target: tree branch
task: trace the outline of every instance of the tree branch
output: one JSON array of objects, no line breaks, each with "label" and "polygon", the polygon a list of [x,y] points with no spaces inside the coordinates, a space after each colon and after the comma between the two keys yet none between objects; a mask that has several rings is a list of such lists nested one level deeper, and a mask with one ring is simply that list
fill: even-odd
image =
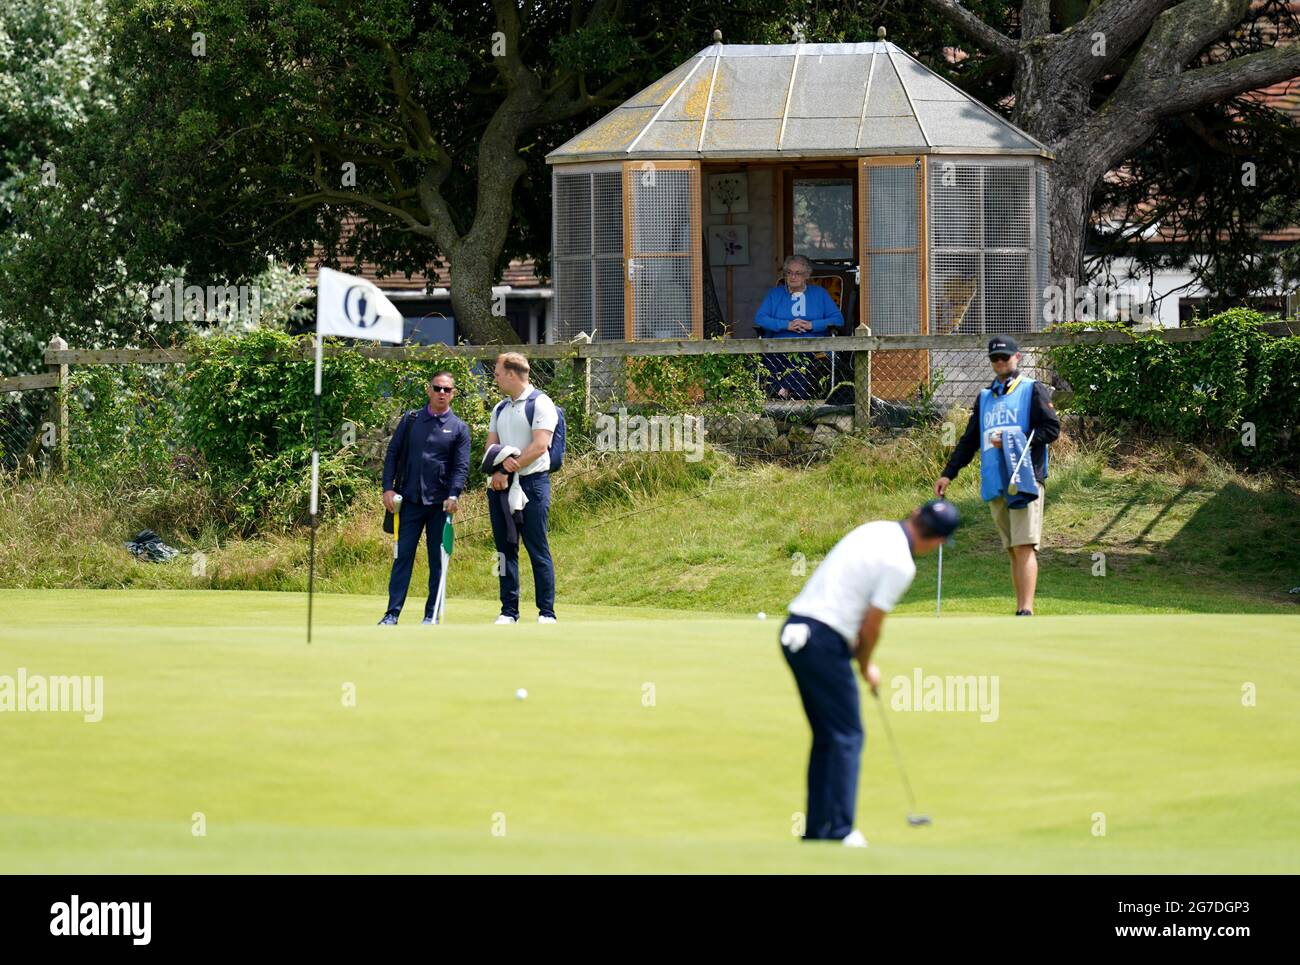
[{"label": "tree branch", "polygon": [[1164,115],[1189,110],[1245,92],[1265,87],[1300,75],[1300,44],[1293,43],[1187,71],[1156,81],[1145,91],[1144,98],[1159,115]]},{"label": "tree branch", "polygon": [[1241,22],[1252,0],[1184,0],[1158,16],[1138,51],[1117,93],[1133,90],[1141,91],[1151,80],[1178,74],[1193,57]]},{"label": "tree branch", "polygon": [[941,15],[960,31],[990,52],[1009,57],[1016,55],[1019,45],[1016,41],[985,23],[955,0],[924,0],[927,6]]},{"label": "tree branch", "polygon": [[[1054,58],[1054,68],[1066,71],[1074,78],[1087,82],[1102,76],[1108,67],[1125,54],[1148,30],[1152,23],[1174,0],[1105,0],[1080,21],[1061,33],[1058,52]],[[1098,34],[1104,40],[1105,55],[1093,54]]]}]

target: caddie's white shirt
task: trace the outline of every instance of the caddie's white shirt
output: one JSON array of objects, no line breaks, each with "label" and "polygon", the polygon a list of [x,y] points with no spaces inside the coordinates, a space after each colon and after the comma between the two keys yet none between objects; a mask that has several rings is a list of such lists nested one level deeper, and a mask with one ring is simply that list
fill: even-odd
[{"label": "caddie's white shirt", "polygon": [[875,521],[860,526],[844,536],[832,549],[788,608],[790,614],[815,619],[835,628],[853,648],[868,608],[874,606],[884,611],[890,611],[909,587],[914,578],[916,570],[905,531],[897,521]]},{"label": "caddie's white shirt", "polygon": [[[544,392],[539,395],[534,403],[533,424],[529,425],[526,414],[526,397],[533,392],[535,387],[528,383],[519,395],[501,409],[499,419],[495,407],[490,418],[489,431],[496,434],[503,445],[514,446],[522,452],[532,441],[532,433],[535,428],[554,432],[558,424],[558,414],[555,404]],[[520,470],[520,476],[550,470],[549,454],[545,449],[538,458]]]}]

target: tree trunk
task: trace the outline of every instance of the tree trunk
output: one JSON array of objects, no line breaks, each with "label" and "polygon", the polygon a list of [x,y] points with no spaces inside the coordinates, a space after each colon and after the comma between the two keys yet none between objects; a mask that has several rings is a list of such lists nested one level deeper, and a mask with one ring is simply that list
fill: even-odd
[{"label": "tree trunk", "polygon": [[[513,215],[513,196],[518,180],[526,172],[526,165],[518,154],[518,139],[528,123],[528,115],[538,108],[535,79],[520,69],[520,82],[508,95],[487,125],[478,148],[476,185],[477,201],[473,224],[451,249],[451,296],[458,326],[469,341],[475,344],[519,344],[522,340],[504,316],[504,298],[498,305],[492,297],[491,286],[495,283],[494,266],[506,240]],[[493,314],[494,306],[503,314]]]},{"label": "tree trunk", "polygon": [[[521,339],[504,315],[493,315],[493,300],[491,288],[495,282],[493,267],[494,259],[487,258],[463,244],[454,249],[449,259],[451,280],[449,285],[453,312],[459,333],[464,340],[476,345],[495,344],[519,344]],[[504,309],[504,298],[500,303]]]},{"label": "tree trunk", "polygon": [[1092,177],[1090,173],[1074,164],[1064,164],[1058,160],[1049,167],[1048,216],[1050,248],[1049,265],[1049,278],[1043,283],[1065,288],[1066,279],[1072,278],[1079,283],[1083,278],[1083,256],[1090,205]]}]

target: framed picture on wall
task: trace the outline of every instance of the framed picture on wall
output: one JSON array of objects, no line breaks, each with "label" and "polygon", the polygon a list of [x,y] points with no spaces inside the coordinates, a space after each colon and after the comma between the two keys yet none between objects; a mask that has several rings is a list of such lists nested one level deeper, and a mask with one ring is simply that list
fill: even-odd
[{"label": "framed picture on wall", "polygon": [[710,266],[748,265],[750,261],[748,238],[748,225],[724,225],[708,225],[708,244]]},{"label": "framed picture on wall", "polygon": [[748,212],[748,190],[747,173],[740,172],[708,175],[709,206],[711,214],[739,214]]}]

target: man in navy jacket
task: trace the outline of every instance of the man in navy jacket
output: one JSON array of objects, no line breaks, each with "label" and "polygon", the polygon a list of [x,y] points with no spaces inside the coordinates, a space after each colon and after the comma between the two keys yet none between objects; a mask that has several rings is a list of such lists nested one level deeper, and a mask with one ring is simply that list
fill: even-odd
[{"label": "man in navy jacket", "polygon": [[[455,391],[454,377],[449,371],[436,372],[427,386],[429,405],[405,414],[388,446],[383,474],[384,506],[390,512],[398,511],[398,546],[390,577],[388,609],[379,624],[395,626],[406,598],[415,557],[422,533],[428,531],[429,590],[423,623],[430,625],[441,575],[440,543],[447,514],[455,514],[468,477],[471,442],[468,426],[450,410]],[[395,510],[397,494],[403,498],[399,510]]]}]

